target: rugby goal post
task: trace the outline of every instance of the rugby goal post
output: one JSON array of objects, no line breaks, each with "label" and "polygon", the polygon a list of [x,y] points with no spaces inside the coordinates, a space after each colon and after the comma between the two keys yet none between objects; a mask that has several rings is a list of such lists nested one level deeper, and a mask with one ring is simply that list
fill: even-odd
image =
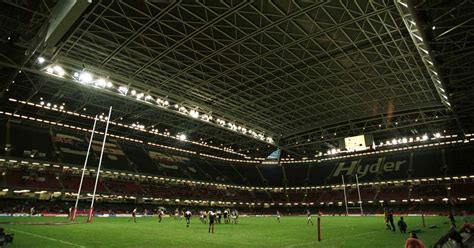
[{"label": "rugby goal post", "polygon": [[101,150],[96,176],[93,193],[92,195],[92,199],[87,219],[87,223],[89,223],[92,221],[94,206],[95,199],[96,193],[99,177],[101,171],[101,167],[105,146],[106,140],[108,132],[108,129],[110,121],[112,109],[112,106],[110,106],[108,116],[106,122],[106,126],[103,138]]},{"label": "rugby goal post", "polygon": [[75,221],[76,220],[78,204],[79,201],[82,188],[83,181],[87,165],[90,151],[90,147],[91,148],[94,135],[97,122],[97,114],[94,119],[94,122],[91,135],[90,138],[88,147],[84,164],[82,171],[82,173],[78,190],[77,195],[76,201],[70,217],[72,221]]},{"label": "rugby goal post", "polygon": [[346,190],[346,186],[344,178],[344,175],[341,175],[342,179],[342,183],[344,195],[344,201],[345,205],[346,215],[347,217],[349,214],[349,209],[356,209],[360,210],[360,215],[362,216],[364,215],[363,211],[363,207],[361,197],[359,183],[357,174],[355,174],[356,184],[358,196],[359,202],[358,200],[359,206],[357,207],[348,207],[347,195]]}]

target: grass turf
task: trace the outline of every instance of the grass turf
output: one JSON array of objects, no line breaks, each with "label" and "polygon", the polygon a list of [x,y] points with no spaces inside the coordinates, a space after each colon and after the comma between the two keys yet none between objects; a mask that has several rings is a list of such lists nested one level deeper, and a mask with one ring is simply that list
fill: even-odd
[{"label": "grass turf", "polygon": [[[208,234],[207,225],[200,223],[197,217],[192,218],[190,228],[186,227],[184,219],[180,222],[166,217],[162,223],[157,223],[157,217],[137,218],[137,223],[129,222],[127,218],[96,218],[89,224],[83,223],[85,219],[79,219],[80,224],[60,225],[36,225],[14,224],[1,225],[7,232],[15,234],[13,247],[181,247],[315,247],[402,247],[408,235],[386,230],[383,221],[383,217],[322,217],[322,241],[318,243],[316,237],[316,218],[313,219],[315,226],[307,225],[305,217],[282,217],[280,224],[274,217],[241,217],[239,224],[215,224],[215,234]],[[421,217],[405,217],[409,230],[421,228],[422,232],[418,236],[427,245],[431,245],[450,229],[446,217],[426,217],[426,228],[422,227]],[[63,222],[67,218],[49,217],[0,217],[0,222],[40,221]],[[438,225],[436,229],[427,228],[432,224]],[[462,219],[458,218],[459,224]]]}]

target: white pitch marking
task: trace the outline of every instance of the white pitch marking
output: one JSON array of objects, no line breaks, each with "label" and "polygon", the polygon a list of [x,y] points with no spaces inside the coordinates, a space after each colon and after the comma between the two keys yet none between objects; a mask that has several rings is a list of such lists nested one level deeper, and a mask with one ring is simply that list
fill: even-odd
[{"label": "white pitch marking", "polygon": [[85,246],[69,242],[53,238],[41,235],[28,232],[15,229],[9,228],[11,230],[15,232],[21,233],[37,237],[42,238],[49,240],[58,242],[69,245],[78,247],[85,248]]}]

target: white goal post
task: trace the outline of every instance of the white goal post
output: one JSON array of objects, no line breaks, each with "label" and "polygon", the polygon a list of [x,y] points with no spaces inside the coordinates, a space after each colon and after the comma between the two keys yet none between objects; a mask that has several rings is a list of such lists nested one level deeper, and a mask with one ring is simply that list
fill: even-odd
[{"label": "white goal post", "polygon": [[342,183],[344,195],[344,201],[345,205],[346,215],[347,217],[349,214],[349,209],[359,209],[360,211],[360,215],[362,216],[364,215],[363,208],[360,191],[358,177],[357,173],[355,176],[356,182],[356,184],[359,202],[359,207],[348,207],[347,194],[346,190],[346,186],[345,182],[344,175],[341,175],[342,179]]}]

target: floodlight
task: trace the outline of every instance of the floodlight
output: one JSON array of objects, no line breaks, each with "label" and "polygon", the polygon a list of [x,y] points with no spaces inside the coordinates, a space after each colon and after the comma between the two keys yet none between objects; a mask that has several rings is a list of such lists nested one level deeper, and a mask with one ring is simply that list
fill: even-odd
[{"label": "floodlight", "polygon": [[124,86],[120,86],[118,89],[118,90],[121,94],[126,95],[128,92],[128,88]]},{"label": "floodlight", "polygon": [[42,57],[38,57],[37,61],[38,61],[39,64],[43,64],[45,61],[46,60]]},{"label": "floodlight", "polygon": [[101,87],[105,87],[107,84],[106,80],[102,78],[101,78],[97,80],[96,81],[95,85]]},{"label": "floodlight", "polygon": [[187,139],[186,135],[184,134],[179,134],[178,137],[179,140],[183,141]]},{"label": "floodlight", "polygon": [[199,112],[195,110],[190,110],[189,115],[194,118],[198,118],[199,116]]},{"label": "floodlight", "polygon": [[62,77],[62,75],[63,77],[65,73],[63,68],[61,66],[57,65],[56,64],[53,68],[53,72],[57,74],[57,75]]},{"label": "floodlight", "polygon": [[79,81],[83,83],[91,83],[93,79],[92,75],[88,72],[84,72],[86,71],[82,72],[81,72],[79,76]]}]

